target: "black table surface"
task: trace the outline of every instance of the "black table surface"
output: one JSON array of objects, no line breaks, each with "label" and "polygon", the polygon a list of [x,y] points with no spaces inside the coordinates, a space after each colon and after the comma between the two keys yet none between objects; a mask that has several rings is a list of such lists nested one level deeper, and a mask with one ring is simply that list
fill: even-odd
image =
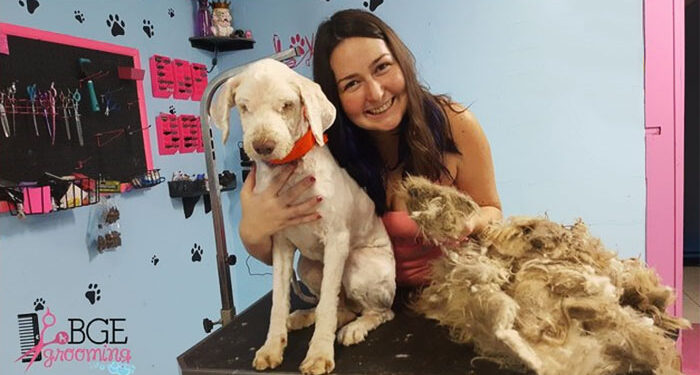
[{"label": "black table surface", "polygon": [[[348,347],[335,343],[335,374],[402,374],[443,375],[447,374],[510,375],[519,373],[499,368],[497,364],[481,359],[473,360],[476,356],[471,346],[457,344],[449,340],[447,329],[437,326],[435,322],[423,318],[404,307],[402,303],[396,303],[394,309],[396,315],[393,320],[382,325],[370,333],[364,342]],[[236,317],[231,323],[215,331],[177,358],[182,375],[247,374],[261,374],[251,366],[256,350],[263,344],[267,334],[271,304],[270,292]],[[283,362],[279,367],[267,372],[281,374],[299,374],[298,368],[305,357],[314,326],[302,330],[290,332]],[[308,307],[293,295],[292,310]]]}]

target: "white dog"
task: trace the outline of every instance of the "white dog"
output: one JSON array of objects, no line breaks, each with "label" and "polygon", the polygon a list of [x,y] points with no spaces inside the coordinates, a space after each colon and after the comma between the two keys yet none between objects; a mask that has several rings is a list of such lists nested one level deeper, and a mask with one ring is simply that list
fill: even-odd
[{"label": "white dog", "polygon": [[[237,105],[241,119],[244,151],[256,162],[256,191],[263,191],[275,176],[283,172],[284,164],[276,164],[290,154],[295,154],[306,140],[308,152],[297,161],[298,165],[289,181],[293,184],[312,174],[316,179],[315,185],[299,198],[298,203],[320,194],[324,199],[318,209],[322,219],[283,230],[273,236],[273,299],[269,330],[266,341],[256,354],[253,365],[258,370],[276,367],[281,363],[289,329],[297,329],[317,323],[305,359],[299,368],[303,374],[324,374],[334,369],[334,343],[336,328],[342,327],[337,335],[338,341],[347,346],[364,340],[368,332],[394,317],[391,307],[395,292],[395,266],[391,243],[380,219],[375,215],[373,202],[348,174],[337,163],[324,143],[323,133],[335,120],[335,109],[316,83],[298,74],[279,61],[266,59],[252,64],[238,75],[228,80],[210,111],[211,117],[223,131],[224,143],[228,135],[230,108]],[[301,279],[319,299],[316,309],[299,311],[289,314],[290,280],[292,276],[294,251],[298,248],[301,253],[298,269]]]}]

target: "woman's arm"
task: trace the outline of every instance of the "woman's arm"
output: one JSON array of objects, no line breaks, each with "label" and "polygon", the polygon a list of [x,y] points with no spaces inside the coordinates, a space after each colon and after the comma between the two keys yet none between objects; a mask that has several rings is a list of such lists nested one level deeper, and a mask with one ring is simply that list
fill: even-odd
[{"label": "woman's arm", "polygon": [[[489,143],[476,117],[469,111],[456,112],[448,107],[446,109],[454,141],[461,155],[457,155],[457,169],[454,184],[456,188],[467,193],[481,208],[479,215],[475,216],[467,226],[467,234],[478,233],[491,222],[502,220],[501,204],[496,185],[493,163]],[[454,106],[460,110],[465,109],[458,106]]]},{"label": "woman's arm", "polygon": [[239,228],[239,233],[242,244],[251,256],[268,265],[272,265],[272,240],[271,236],[256,236],[256,231],[250,229],[245,226],[242,219]]},{"label": "woman's arm", "polygon": [[250,255],[267,264],[272,265],[272,235],[285,228],[313,221],[321,218],[316,210],[322,197],[312,197],[300,203],[294,203],[300,196],[312,186],[315,180],[312,175],[304,178],[288,189],[284,189],[295,168],[295,164],[280,169],[270,184],[264,191],[255,192],[255,182],[256,171],[254,167],[245,180],[240,192],[241,214],[241,219],[239,223],[239,233],[241,241]]}]

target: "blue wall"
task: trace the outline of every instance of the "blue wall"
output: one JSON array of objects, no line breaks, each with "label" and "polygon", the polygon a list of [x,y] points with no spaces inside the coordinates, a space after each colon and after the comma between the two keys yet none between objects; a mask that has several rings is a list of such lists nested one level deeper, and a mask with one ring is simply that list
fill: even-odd
[{"label": "blue wall", "polygon": [[[386,0],[373,11],[394,27],[416,56],[422,80],[435,92],[446,93],[470,108],[480,120],[492,145],[498,185],[506,215],[547,214],[553,220],[569,223],[581,216],[609,247],[626,256],[643,256],[645,215],[642,3],[638,1],[457,1]],[[43,299],[57,318],[57,324],[46,333],[51,338],[58,330],[70,330],[68,318],[79,318],[87,322],[95,318],[120,318],[118,340],[128,335],[128,343],[110,346],[130,349],[135,374],[176,374],[175,357],[204,337],[200,319],[218,317],[220,305],[211,215],[204,215],[201,202],[190,219],[184,219],[180,202],[170,199],[165,184],[151,189],[118,197],[124,245],[116,251],[97,255],[87,253],[84,240],[90,208],[82,208],[19,221],[14,217],[0,216],[0,365],[3,374],[23,374],[25,365],[13,362],[19,355],[17,314],[33,312],[37,298]],[[125,0],[117,2],[43,1],[32,15],[15,0],[0,1],[0,21],[138,48],[143,66],[153,53],[210,65],[211,54],[190,48],[187,39],[192,33],[192,1],[159,1]],[[291,37],[312,41],[317,24],[336,10],[349,7],[365,8],[362,0],[240,0],[233,3],[234,27],[252,30],[257,42],[253,50],[220,53],[219,68],[224,69],[275,53],[276,34],[283,50],[291,45]],[[238,255],[239,264],[231,269],[236,306],[239,312],[271,287],[269,268],[251,259],[247,264],[235,227],[240,215],[236,191],[223,197],[229,251]],[[204,172],[202,154],[158,156],[154,129],[150,129],[155,167],[169,177],[175,171]],[[152,98],[147,71],[144,84],[149,122],[173,105],[179,114],[198,113],[198,102]],[[235,115],[230,144],[218,147],[219,169],[232,169],[240,176],[237,141],[241,137]],[[48,369],[39,361],[28,371],[48,374],[101,373],[84,362],[56,362]],[[105,23],[110,14],[117,14],[126,22],[125,35],[113,37]],[[102,299],[92,305],[85,297],[89,284],[98,283]],[[310,77],[308,58],[298,58],[296,70]],[[191,251],[195,244],[205,250],[201,262],[193,262]],[[152,22],[155,33],[150,39],[142,29],[144,19]],[[83,24],[76,21],[76,10],[85,16]],[[150,261],[155,254],[160,260],[156,266]],[[67,347],[90,347],[87,343]]]}]

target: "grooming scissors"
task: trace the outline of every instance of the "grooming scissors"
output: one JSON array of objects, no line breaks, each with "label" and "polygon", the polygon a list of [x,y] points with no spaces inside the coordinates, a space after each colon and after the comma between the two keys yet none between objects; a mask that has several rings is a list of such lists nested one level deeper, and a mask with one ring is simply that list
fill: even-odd
[{"label": "grooming scissors", "polygon": [[47,92],[43,92],[38,94],[39,102],[44,114],[47,130],[47,131],[49,135],[53,140],[53,134],[51,126],[49,120],[48,110],[49,104],[49,93]]},{"label": "grooming scissors", "polygon": [[10,128],[6,113],[6,111],[4,105],[5,97],[5,93],[0,93],[0,123],[2,127],[5,137],[8,138],[10,137]]},{"label": "grooming scissors", "polygon": [[55,314],[51,313],[50,308],[47,307],[42,319],[43,327],[39,335],[39,339],[37,344],[14,361],[16,362],[25,358],[31,358],[25,370],[25,373],[32,366],[42,352],[43,348],[49,345],[55,344],[64,345],[68,342],[69,337],[66,331],[62,331],[58,332],[53,340],[44,342],[46,338],[45,334],[48,329],[56,324],[56,319]]},{"label": "grooming scissors", "polygon": [[55,89],[54,82],[52,82],[48,91],[47,92],[48,99],[48,103],[51,109],[52,121],[52,134],[51,132],[52,140],[52,145],[55,144],[56,130],[56,102],[57,90]]},{"label": "grooming scissors", "polygon": [[65,94],[62,90],[59,96],[63,110],[63,115],[65,126],[67,136],[68,140],[71,140],[70,127],[69,121],[68,108],[71,102],[70,96]]},{"label": "grooming scissors", "polygon": [[72,100],[73,106],[76,125],[76,130],[78,137],[80,146],[84,146],[84,142],[82,128],[79,111],[79,103],[81,99],[81,96],[77,88],[72,96]]},{"label": "grooming scissors", "polygon": [[32,111],[32,115],[36,136],[40,136],[37,123],[36,119],[36,115],[35,102],[37,94],[36,88],[36,84],[32,84],[27,86],[27,92],[30,100]]},{"label": "grooming scissors", "polygon": [[16,115],[15,104],[16,100],[15,97],[16,91],[17,91],[15,82],[13,82],[11,86],[7,89],[7,96],[9,100],[11,108],[12,116],[12,125],[13,131],[12,131],[16,136],[16,128],[15,113]]}]

